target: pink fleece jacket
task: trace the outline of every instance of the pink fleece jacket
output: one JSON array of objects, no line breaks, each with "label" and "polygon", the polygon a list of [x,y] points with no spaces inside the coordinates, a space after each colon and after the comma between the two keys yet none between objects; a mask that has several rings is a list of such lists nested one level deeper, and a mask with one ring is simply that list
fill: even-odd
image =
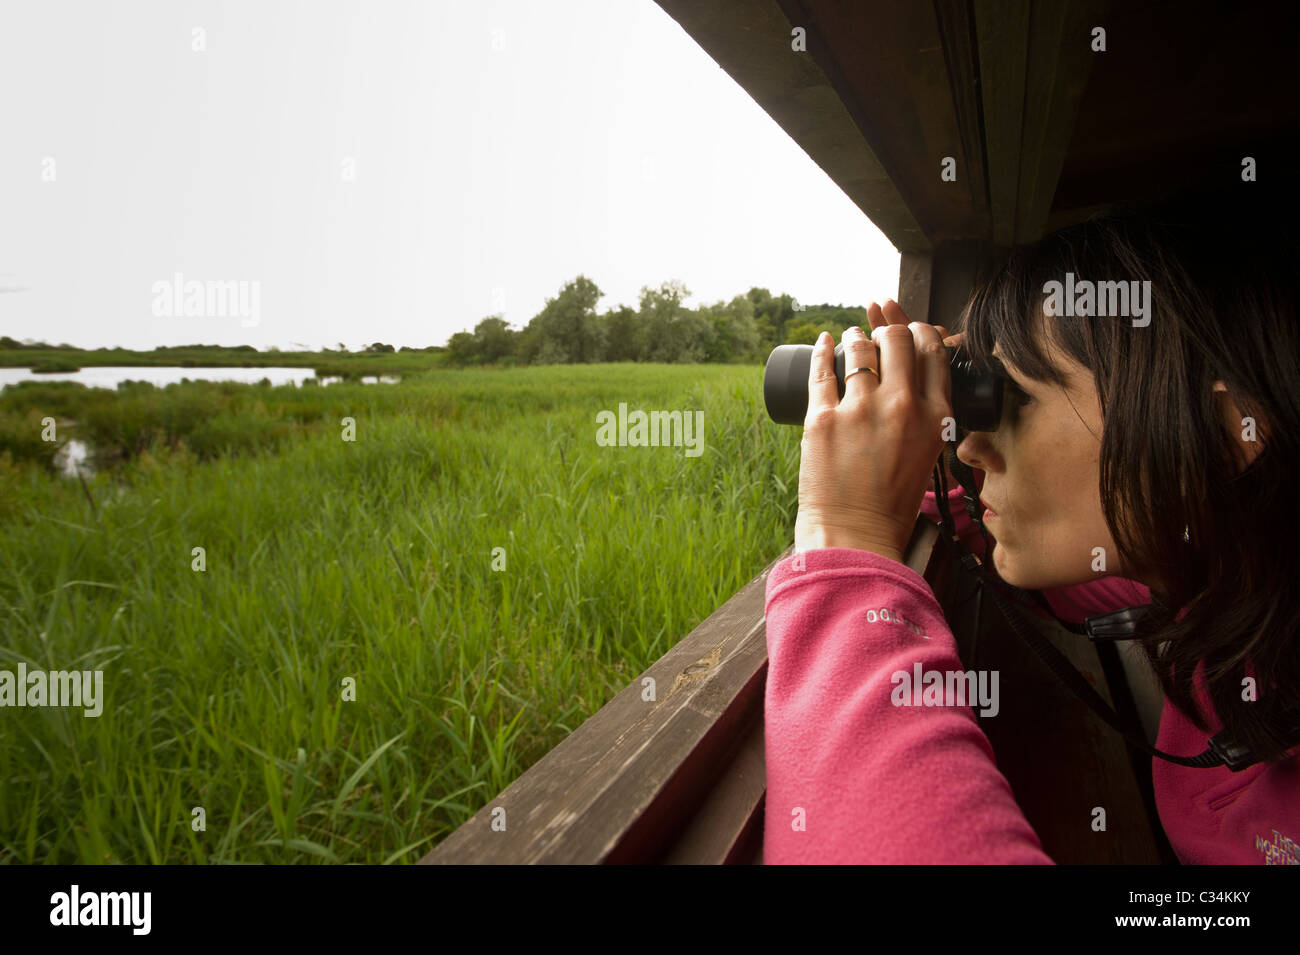
[{"label": "pink fleece jacket", "polygon": [[[769,661],[765,694],[766,799],[764,863],[1051,863],[1021,811],[970,706],[894,705],[906,686],[896,673],[963,671],[953,636],[925,579],[905,565],[860,549],[826,548],[787,557],[775,566],[766,583],[766,636]],[[1294,749],[1286,760],[1233,773],[1225,767],[1195,770],[1153,758],[1153,783],[1161,823],[1179,859],[1186,864],[1300,864],[1300,762]],[[1071,621],[1151,601],[1146,586],[1110,576],[1088,584],[1043,591],[1058,617]],[[1165,701],[1156,746],[1164,752],[1192,756],[1204,752],[1208,736]],[[982,558],[984,546],[964,508],[960,486],[950,493],[950,506],[959,535]],[[933,492],[927,494],[921,513],[938,522]],[[1200,702],[1216,733],[1221,728],[1204,696]]]}]

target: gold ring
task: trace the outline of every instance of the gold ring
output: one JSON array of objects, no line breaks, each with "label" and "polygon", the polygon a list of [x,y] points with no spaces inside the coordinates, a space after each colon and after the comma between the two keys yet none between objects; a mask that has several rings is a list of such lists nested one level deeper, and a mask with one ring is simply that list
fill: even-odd
[{"label": "gold ring", "polygon": [[845,382],[855,374],[866,371],[867,372],[871,372],[877,379],[879,382],[879,373],[871,367],[864,366],[862,367],[855,368],[845,374]]}]

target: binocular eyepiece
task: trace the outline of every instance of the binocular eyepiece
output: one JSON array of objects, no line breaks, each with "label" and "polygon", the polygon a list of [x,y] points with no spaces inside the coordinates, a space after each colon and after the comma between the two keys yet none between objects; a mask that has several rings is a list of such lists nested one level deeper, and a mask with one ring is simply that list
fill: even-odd
[{"label": "binocular eyepiece", "polygon": [[[1002,417],[1004,379],[996,372],[975,367],[964,348],[945,347],[950,357],[953,415],[959,428],[968,431],[995,431]],[[809,345],[780,345],[771,352],[765,368],[763,388],[767,412],[775,423],[803,425],[806,417],[808,402],[808,384],[813,348]],[[843,398],[845,391],[845,348],[840,342],[833,351],[839,398]]]}]

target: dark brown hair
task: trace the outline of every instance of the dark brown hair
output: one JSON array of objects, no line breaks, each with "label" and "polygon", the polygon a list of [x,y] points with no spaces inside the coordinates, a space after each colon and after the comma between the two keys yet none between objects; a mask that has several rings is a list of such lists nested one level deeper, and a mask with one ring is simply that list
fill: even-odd
[{"label": "dark brown hair", "polygon": [[[977,362],[987,361],[995,342],[1015,369],[1036,381],[1065,385],[1061,373],[1049,364],[1040,336],[1045,328],[1056,346],[1092,372],[1103,412],[1099,485],[1106,522],[1128,565],[1141,568],[1151,585],[1153,608],[1143,627],[1143,644],[1170,701],[1205,732],[1210,728],[1193,700],[1194,672],[1201,663],[1211,704],[1228,734],[1266,760],[1276,760],[1298,743],[1282,714],[1300,710],[1300,591],[1295,581],[1300,545],[1293,530],[1300,428],[1300,339],[1296,311],[1299,260],[1294,202],[1255,183],[1240,183],[1227,195],[1191,195],[1100,215],[1004,255],[991,278],[977,288],[961,318],[968,350]],[[1149,325],[1135,328],[1130,317],[1044,317],[1045,284],[1072,273],[1077,281],[1151,281]],[[1225,429],[1211,384],[1220,379],[1242,414],[1254,418],[1262,452],[1245,467],[1235,435]],[[1246,676],[1255,677],[1257,701],[1243,701]]]}]

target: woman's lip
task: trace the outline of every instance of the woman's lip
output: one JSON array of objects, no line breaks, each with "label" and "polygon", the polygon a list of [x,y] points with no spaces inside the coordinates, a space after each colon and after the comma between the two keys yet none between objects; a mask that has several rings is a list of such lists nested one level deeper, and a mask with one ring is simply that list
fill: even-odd
[{"label": "woman's lip", "polygon": [[985,502],[981,497],[980,502],[984,505],[985,509],[986,516],[994,517],[998,516],[996,511],[989,506],[987,502]]}]

